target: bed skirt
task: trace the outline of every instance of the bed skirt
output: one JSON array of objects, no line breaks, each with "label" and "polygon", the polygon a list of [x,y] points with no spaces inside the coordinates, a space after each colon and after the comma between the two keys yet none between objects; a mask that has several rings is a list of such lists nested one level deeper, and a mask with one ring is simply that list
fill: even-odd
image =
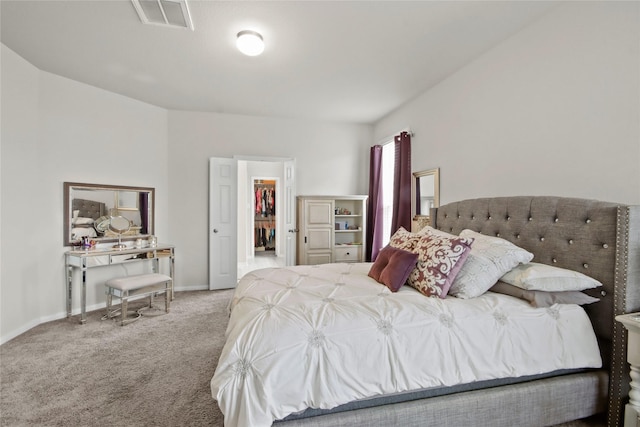
[{"label": "bed skirt", "polygon": [[461,426],[488,427],[534,427],[549,426],[587,417],[607,411],[608,375],[604,369],[590,372],[566,375],[517,384],[430,398],[367,408],[275,423],[276,427],[362,427],[377,426],[412,427],[419,426],[457,427]]}]

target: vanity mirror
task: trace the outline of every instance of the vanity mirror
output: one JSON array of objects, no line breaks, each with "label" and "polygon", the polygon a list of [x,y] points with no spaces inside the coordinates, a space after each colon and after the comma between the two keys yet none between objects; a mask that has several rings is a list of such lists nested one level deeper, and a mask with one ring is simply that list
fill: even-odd
[{"label": "vanity mirror", "polygon": [[430,209],[434,207],[439,207],[439,168],[436,168],[413,173],[412,190],[412,213],[414,228],[419,229],[429,224]]},{"label": "vanity mirror", "polygon": [[122,242],[122,235],[130,231],[132,225],[130,220],[129,220],[123,216],[119,215],[110,217],[109,226],[109,230],[117,234],[118,236],[118,243],[112,246],[116,249],[123,249],[127,247]]},{"label": "vanity mirror", "polygon": [[[155,189],[146,187],[134,187],[66,182],[64,182],[64,246],[71,246],[79,245],[84,237],[98,241],[112,241],[116,239],[139,238],[154,234],[154,217]],[[114,231],[112,226],[112,217],[122,217],[128,221],[128,228],[121,224],[116,228],[119,230],[129,229],[120,232]]]}]

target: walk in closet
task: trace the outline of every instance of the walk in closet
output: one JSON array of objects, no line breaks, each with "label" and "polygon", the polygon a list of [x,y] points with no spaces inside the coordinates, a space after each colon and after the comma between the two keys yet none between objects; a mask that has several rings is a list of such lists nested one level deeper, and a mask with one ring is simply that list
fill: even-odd
[{"label": "walk in closet", "polygon": [[276,184],[275,180],[269,180],[255,179],[254,184],[254,249],[257,256],[260,252],[270,251],[275,251],[276,247]]}]

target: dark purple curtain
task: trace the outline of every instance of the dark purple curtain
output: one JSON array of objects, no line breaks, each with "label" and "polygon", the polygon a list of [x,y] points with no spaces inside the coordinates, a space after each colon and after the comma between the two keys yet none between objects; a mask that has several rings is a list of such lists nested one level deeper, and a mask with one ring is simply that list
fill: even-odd
[{"label": "dark purple curtain", "polygon": [[382,146],[376,145],[371,147],[370,154],[370,166],[369,189],[367,217],[366,261],[374,261],[382,245],[383,222],[382,189]]},{"label": "dark purple curtain", "polygon": [[[424,215],[421,211],[420,194],[420,179],[416,179],[415,182],[415,187],[414,200],[416,200],[416,215]],[[425,215],[429,215],[428,211]]]},{"label": "dark purple curtain", "polygon": [[392,234],[401,227],[411,231],[411,135],[407,132],[403,132],[394,138],[395,148],[394,187],[394,199],[392,221],[391,226]]},{"label": "dark purple curtain", "polygon": [[148,216],[149,209],[149,194],[145,192],[139,192],[139,209],[141,216],[141,227],[140,234],[149,234],[149,225],[148,221],[149,215]]}]

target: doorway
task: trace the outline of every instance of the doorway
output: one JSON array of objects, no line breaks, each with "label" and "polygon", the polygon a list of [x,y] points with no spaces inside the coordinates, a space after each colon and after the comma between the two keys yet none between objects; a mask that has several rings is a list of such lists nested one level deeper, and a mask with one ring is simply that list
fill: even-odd
[{"label": "doorway", "polygon": [[[251,175],[248,191],[248,203],[239,197],[239,205],[251,206],[251,213],[247,217],[247,234],[246,242],[241,241],[241,233],[239,233],[238,250],[238,279],[251,271],[262,268],[281,267],[286,266],[286,245],[283,245],[282,221],[279,221],[279,212],[283,207],[280,199],[281,193],[282,167],[278,161],[271,165],[266,165],[262,162],[254,165],[247,161],[247,175]],[[267,168],[272,168],[273,176],[251,176],[258,169],[264,172]],[[239,162],[239,182],[244,180],[241,174],[244,169],[242,162]],[[246,243],[246,250],[242,249]],[[247,257],[243,257],[243,250]],[[243,192],[239,191],[239,196]],[[253,227],[250,231],[249,226]]]},{"label": "doorway", "polygon": [[[232,158],[210,158],[210,225],[209,264],[209,289],[222,289],[235,287],[239,278],[248,272],[262,267],[295,265],[296,247],[295,159],[279,158],[235,156]],[[254,179],[266,179],[275,180],[275,218],[273,222],[275,226],[275,246],[273,258],[267,261],[257,257],[254,248],[255,240],[255,194],[253,190]]]}]

